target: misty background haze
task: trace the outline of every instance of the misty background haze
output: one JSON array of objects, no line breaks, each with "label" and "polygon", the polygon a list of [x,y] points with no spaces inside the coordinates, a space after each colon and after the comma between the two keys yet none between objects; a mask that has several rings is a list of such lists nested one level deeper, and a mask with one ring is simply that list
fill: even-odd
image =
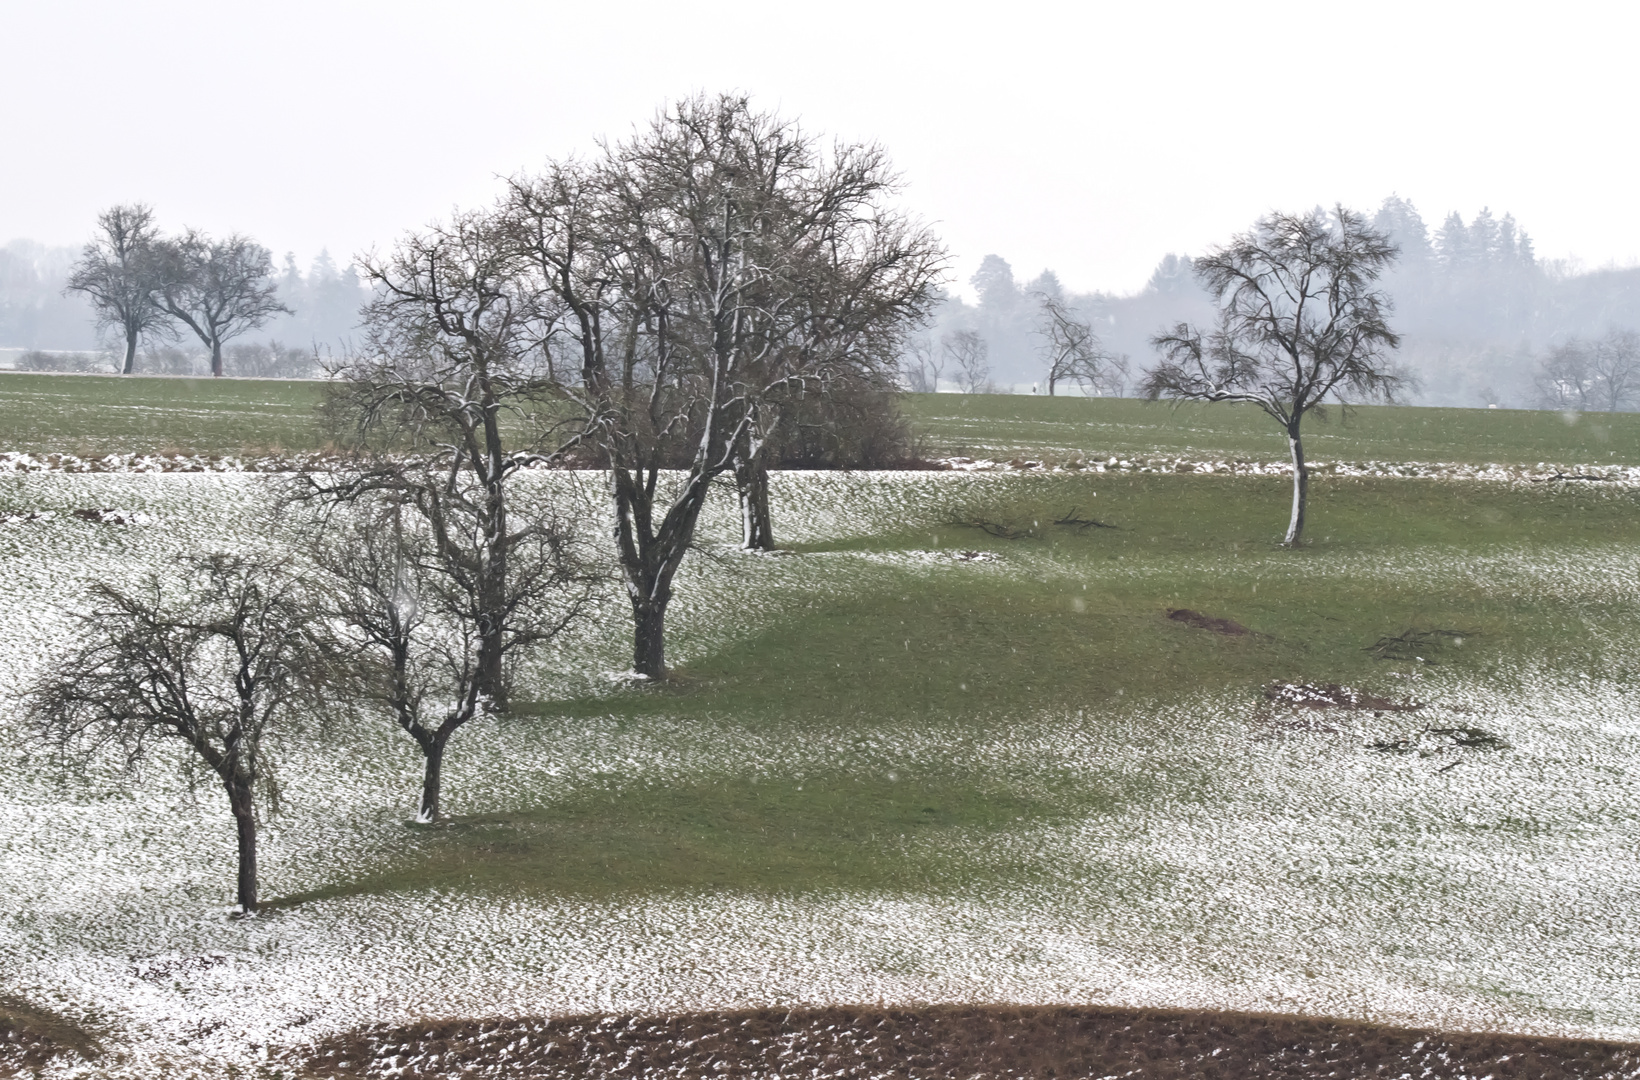
[{"label": "misty background haze", "polygon": [[[1448,213],[1433,225],[1410,200],[1390,195],[1371,218],[1402,250],[1385,283],[1396,304],[1392,325],[1404,336],[1398,362],[1418,380],[1409,403],[1450,406],[1566,407],[1544,393],[1545,369],[1568,342],[1591,341],[1616,332],[1640,330],[1640,268],[1584,269],[1572,261],[1538,259],[1532,237],[1508,212]],[[1051,295],[1092,326],[1106,352],[1128,358],[1133,377],[1104,391],[1132,395],[1138,372],[1152,361],[1151,336],[1180,322],[1210,323],[1214,306],[1193,277],[1191,253],[1162,255],[1142,289],[1122,294],[1068,289],[1052,267],[1024,277],[1003,254],[988,253],[966,282],[954,281],[923,339],[923,348],[946,354],[939,384],[944,391],[968,388],[949,350],[955,335],[971,331],[984,342],[985,390],[1013,393],[1047,392],[1039,297]],[[227,349],[229,375],[307,378],[317,373],[316,357],[346,354],[368,291],[353,263],[339,263],[325,248],[304,267],[288,252],[276,273],[279,300],[293,313],[277,316]],[[17,367],[27,352],[69,353],[46,365],[71,370],[117,370],[117,359],[84,298],[63,290],[79,249],[16,239],[0,249],[0,364]],[[154,338],[144,343],[137,371],[152,374],[205,374],[208,359],[195,342]],[[1612,404],[1624,410],[1640,407],[1640,397],[1632,394]]]},{"label": "misty background haze", "polygon": [[[1516,10],[1392,0],[1370,6],[1047,3],[933,13],[924,5],[839,0],[820,11],[725,0],[708,19],[688,7],[636,0],[613,21],[605,8],[502,0],[473,0],[453,31],[447,4],[340,0],[230,9],[196,0],[31,4],[0,0],[10,100],[0,115],[0,244],[0,364],[27,350],[95,349],[90,316],[57,286],[103,209],[127,202],[154,205],[167,228],[243,234],[296,262],[280,268],[280,300],[296,311],[241,338],[235,346],[307,350],[344,341],[358,296],[347,270],[353,259],[459,207],[486,204],[500,177],[630,130],[662,102],[701,89],[742,91],[821,132],[880,141],[905,178],[907,205],[934,225],[951,250],[953,279],[931,341],[968,328],[985,339],[993,383],[1027,390],[1041,380],[1029,290],[1052,282],[1136,373],[1152,361],[1147,338],[1171,322],[1208,314],[1183,262],[1274,211],[1341,204],[1373,213],[1389,191],[1415,199],[1424,231],[1394,223],[1406,255],[1391,281],[1404,363],[1423,381],[1419,402],[1532,405],[1543,359],[1568,342],[1635,328],[1640,226],[1631,209],[1630,58],[1640,10],[1590,1]],[[202,93],[201,65],[244,74]],[[1450,213],[1482,239],[1454,245]],[[1259,90],[1275,78],[1296,88],[1278,98]],[[1518,224],[1512,255],[1503,235],[1507,214]],[[141,371],[185,364],[156,354]],[[1324,70],[1327,93],[1302,88]]]}]

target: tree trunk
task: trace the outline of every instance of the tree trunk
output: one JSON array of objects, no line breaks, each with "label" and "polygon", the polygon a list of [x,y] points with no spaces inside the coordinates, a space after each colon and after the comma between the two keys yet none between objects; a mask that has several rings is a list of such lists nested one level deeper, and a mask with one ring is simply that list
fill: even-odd
[{"label": "tree trunk", "polygon": [[250,782],[235,778],[226,782],[233,814],[236,820],[238,844],[237,895],[236,901],[241,911],[247,915],[256,913],[258,902],[256,842],[257,837],[253,791]]},{"label": "tree trunk", "polygon": [[416,822],[429,825],[437,820],[440,812],[442,759],[449,733],[441,728],[430,741],[422,745],[425,761],[423,790]]},{"label": "tree trunk", "polygon": [[736,458],[735,476],[743,526],[742,549],[750,551],[770,551],[774,549],[768,490],[768,472],[761,459],[748,461]]},{"label": "tree trunk", "polygon": [[126,349],[122,374],[129,375],[133,373],[135,356],[138,339],[138,333],[134,331],[127,331],[126,338]]},{"label": "tree trunk", "polygon": [[213,339],[211,343],[211,372],[213,377],[220,377],[224,375],[221,341]]},{"label": "tree trunk", "polygon": [[665,657],[665,610],[667,597],[657,601],[633,601],[635,625],[633,671],[655,680],[665,679],[667,672]]},{"label": "tree trunk", "polygon": [[1308,468],[1304,456],[1299,432],[1296,422],[1289,430],[1289,442],[1294,469],[1293,476],[1293,494],[1290,524],[1283,542],[1284,546],[1298,546],[1304,525],[1307,494]]}]

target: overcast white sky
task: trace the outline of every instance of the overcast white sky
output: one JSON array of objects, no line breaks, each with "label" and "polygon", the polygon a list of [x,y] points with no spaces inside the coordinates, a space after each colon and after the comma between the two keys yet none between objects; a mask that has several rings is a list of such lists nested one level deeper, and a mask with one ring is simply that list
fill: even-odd
[{"label": "overcast white sky", "polygon": [[1022,279],[1052,266],[1073,289],[1135,290],[1166,251],[1198,252],[1270,210],[1340,202],[1368,209],[1392,191],[1412,199],[1433,227],[1449,210],[1513,212],[1544,256],[1630,264],[1640,255],[1640,217],[1636,210],[1636,4],[1251,3],[1002,4],[581,2],[286,0],[274,3],[0,0],[0,237],[80,244],[100,208],[133,199],[153,203],[167,226],[243,232],[306,263],[323,245],[340,259],[495,192],[495,177],[624,133],[666,99],[698,90],[739,90],[828,134],[883,142],[907,180],[906,203],[939,227],[964,281],[988,251],[1004,255]]}]

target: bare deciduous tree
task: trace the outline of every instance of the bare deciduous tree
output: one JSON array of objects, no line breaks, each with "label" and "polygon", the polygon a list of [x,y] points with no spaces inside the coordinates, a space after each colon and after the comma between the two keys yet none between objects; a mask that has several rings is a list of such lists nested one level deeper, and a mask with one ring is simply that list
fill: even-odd
[{"label": "bare deciduous tree", "polygon": [[1193,272],[1219,305],[1218,325],[1208,334],[1186,323],[1152,339],[1162,361],[1146,373],[1142,390],[1150,398],[1253,403],[1282,425],[1287,435],[1294,470],[1292,512],[1284,544],[1299,544],[1305,520],[1308,472],[1301,440],[1301,421],[1330,397],[1391,400],[1404,381],[1387,358],[1400,340],[1388,325],[1389,297],[1375,282],[1396,257],[1396,247],[1357,213],[1338,207],[1333,213],[1271,214],[1221,248],[1213,249],[1195,263]]},{"label": "bare deciduous tree", "polygon": [[424,759],[424,778],[416,820],[430,824],[441,814],[443,757],[449,740],[457,730],[492,706],[484,670],[499,658],[505,675],[525,653],[557,636],[587,610],[594,583],[567,524],[548,518],[537,519],[508,545],[506,574],[498,597],[489,593],[479,567],[483,537],[464,508],[483,503],[481,498],[451,497],[449,476],[402,476],[396,486],[377,486],[372,495],[343,504],[320,531],[314,560],[329,578],[321,608],[347,629],[351,647],[339,681],[358,702],[375,705],[415,741]]},{"label": "bare deciduous tree", "polygon": [[[751,110],[744,98],[700,96],[676,104],[628,142],[608,148],[595,165],[559,164],[540,177],[515,179],[504,210],[558,311],[545,345],[564,397],[580,420],[563,453],[585,453],[609,468],[617,551],[634,617],[634,671],[653,678],[665,677],[665,616],[675,575],[693,541],[698,518],[715,477],[737,470],[744,511],[755,516],[768,504],[755,493],[782,410],[793,395],[822,394],[837,383],[891,368],[903,330],[930,302],[944,256],[926,230],[881,205],[893,185],[880,149],[844,146],[825,159],[793,124]],[[748,529],[748,543],[769,543],[764,512],[762,529]]]},{"label": "bare deciduous tree", "polygon": [[938,384],[943,375],[943,354],[926,334],[919,334],[908,338],[901,359],[901,366],[907,389],[915,393],[938,393]]},{"label": "bare deciduous tree", "polygon": [[334,371],[336,396],[327,406],[333,418],[352,426],[365,448],[401,450],[407,457],[378,456],[356,473],[309,480],[311,493],[342,502],[386,496],[415,511],[428,531],[442,573],[472,599],[477,673],[473,692],[494,708],[506,708],[505,660],[513,634],[511,600],[518,587],[512,558],[542,536],[539,522],[512,520],[508,483],[525,464],[543,430],[540,413],[559,391],[534,347],[538,308],[504,225],[492,215],[465,212],[448,223],[403,238],[388,257],[364,262],[378,295],[364,310],[364,350]]},{"label": "bare deciduous tree", "polygon": [[291,312],[278,298],[271,256],[267,249],[238,234],[216,241],[195,230],[190,230],[179,239],[160,241],[157,246],[160,279],[156,295],[161,308],[170,316],[187,326],[209,350],[212,376],[224,375],[222,351],[225,342],[261,325],[276,314]]},{"label": "bare deciduous tree", "polygon": [[1043,340],[1047,371],[1046,385],[1049,396],[1054,396],[1058,382],[1074,383],[1087,395],[1120,394],[1128,375],[1128,362],[1126,356],[1113,356],[1104,350],[1090,323],[1076,315],[1062,298],[1042,292],[1036,294],[1039,310],[1036,332]]},{"label": "bare deciduous tree", "polygon": [[1550,350],[1540,363],[1536,381],[1540,404],[1546,407],[1566,410],[1611,412],[1628,410],[1640,405],[1640,332],[1614,329],[1593,342],[1574,337]]},{"label": "bare deciduous tree", "polygon": [[112,207],[98,216],[98,235],[84,249],[69,278],[65,291],[85,293],[97,313],[99,327],[118,330],[126,341],[122,374],[133,374],[139,338],[146,332],[170,336],[169,317],[156,296],[160,283],[159,237],[152,208],[140,203]]},{"label": "bare deciduous tree", "polygon": [[320,711],[320,673],[325,670],[328,648],[315,631],[297,584],[280,563],[214,555],[189,562],[189,586],[167,587],[156,574],[130,592],[104,584],[93,588],[94,610],[82,618],[82,640],[32,689],[32,716],[39,736],[80,761],[106,748],[120,755],[129,769],[137,769],[162,740],[182,741],[225,790],[236,823],[238,842],[237,904],[247,914],[257,910],[257,793],[271,781],[271,743]]},{"label": "bare deciduous tree", "polygon": [[971,394],[988,392],[991,388],[988,343],[978,332],[973,330],[960,330],[948,333],[942,337],[940,344],[943,355],[956,366],[958,384],[962,392]]}]

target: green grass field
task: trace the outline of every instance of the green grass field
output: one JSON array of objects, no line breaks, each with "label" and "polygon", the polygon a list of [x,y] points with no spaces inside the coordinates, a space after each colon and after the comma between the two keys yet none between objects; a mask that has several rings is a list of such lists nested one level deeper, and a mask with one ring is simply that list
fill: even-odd
[{"label": "green grass field", "polygon": [[[1214,455],[1256,460],[1287,460],[1285,432],[1253,406],[1155,403],[1136,400],[1008,395],[906,395],[906,411],[932,448],[978,456],[1029,454],[1056,456],[1079,453]],[[1448,462],[1469,464],[1594,463],[1633,464],[1640,460],[1640,413],[1567,415],[1545,411],[1419,408],[1400,406],[1363,406],[1345,411],[1332,407],[1328,419],[1308,418],[1305,429],[1306,449],[1310,459]]]},{"label": "green grass field", "polygon": [[318,450],[328,444],[318,421],[317,407],[322,399],[323,384],[306,381],[35,374],[0,372],[0,451],[73,454],[87,458],[114,453],[236,454]]},{"label": "green grass field", "polygon": [[[97,456],[109,453],[246,454],[319,450],[332,441],[316,417],[324,385],[302,381],[57,375],[0,372],[0,450]],[[1285,461],[1287,453],[1284,436],[1265,415],[1248,406],[1151,403],[1134,400],[1008,395],[907,395],[903,403],[929,453],[987,456],[1098,454],[1179,454]],[[1553,412],[1367,406],[1308,422],[1306,441],[1312,459],[1522,464],[1538,463],[1640,464],[1640,414],[1589,414],[1570,417]]]},{"label": "green grass field", "polygon": [[[285,769],[284,812],[270,831],[263,869],[268,912],[251,926],[206,915],[229,888],[230,828],[213,791],[189,795],[154,769],[137,792],[113,778],[70,783],[43,770],[11,715],[0,730],[0,857],[30,869],[1,880],[0,1019],[11,993],[79,1023],[109,1047],[162,1011],[233,1032],[241,993],[231,980],[127,993],[132,957],[223,953],[257,957],[268,1014],[307,1024],[309,971],[383,1002],[381,1016],[444,1014],[392,979],[449,980],[466,1012],[642,1011],[840,999],[1108,1001],[1229,1007],[1487,1028],[1639,1037],[1640,916],[1632,904],[1640,763],[1639,491],[1629,485],[1317,476],[1305,548],[1281,549],[1289,486],[1283,476],[932,473],[775,476],[776,559],[733,554],[734,514],[726,494],[709,511],[670,616],[675,679],[640,688],[602,678],[629,662],[624,600],[541,664],[528,701],[456,735],[445,766],[450,822],[411,827],[417,758],[386,724],[344,729]],[[0,533],[5,662],[18,679],[64,626],[57,608],[89,581],[259,534],[266,479],[43,474],[9,479],[6,498],[25,510],[117,505],[154,514],[156,526],[120,531],[60,516]],[[32,418],[1,450],[313,449],[312,384],[0,376],[4,416]],[[979,456],[1172,453],[1281,459],[1285,448],[1249,410],[941,394],[907,402],[931,446]],[[1315,458],[1522,463],[1637,462],[1640,417],[1365,408],[1314,438]],[[1312,712],[1270,704],[1270,683],[1343,683],[1423,711]],[[1230,636],[1168,618],[1181,607],[1251,630]],[[1373,650],[1383,637],[1435,629],[1455,631],[1406,650]],[[534,499],[565,477],[532,473]],[[1423,729],[1488,736],[1468,746]]]}]

